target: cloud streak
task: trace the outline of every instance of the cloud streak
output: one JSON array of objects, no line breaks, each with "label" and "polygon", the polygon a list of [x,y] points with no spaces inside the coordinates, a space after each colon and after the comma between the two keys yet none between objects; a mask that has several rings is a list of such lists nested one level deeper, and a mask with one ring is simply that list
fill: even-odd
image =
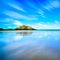
[{"label": "cloud streak", "polygon": [[8,5],[16,9],[21,11],[26,12],[24,9],[17,5],[16,4],[8,3]]},{"label": "cloud streak", "polygon": [[43,10],[39,10],[38,13],[39,15],[40,13],[41,17],[45,18],[45,15]]},{"label": "cloud streak", "polygon": [[33,25],[32,26],[37,29],[60,29],[60,22],[56,21],[53,23],[48,23],[50,22],[46,23],[40,23],[42,22],[38,23],[37,23]]},{"label": "cloud streak", "polygon": [[25,16],[16,12],[12,11],[7,11],[3,12],[4,14],[10,17],[18,19],[30,20],[37,20],[37,17],[31,16]]},{"label": "cloud streak", "polygon": [[14,24],[18,26],[23,25],[20,21],[16,20],[14,20]]},{"label": "cloud streak", "polygon": [[59,1],[57,0],[52,0],[54,1],[50,1],[48,2],[50,3],[43,7],[49,11],[55,8],[56,8],[60,7]]}]

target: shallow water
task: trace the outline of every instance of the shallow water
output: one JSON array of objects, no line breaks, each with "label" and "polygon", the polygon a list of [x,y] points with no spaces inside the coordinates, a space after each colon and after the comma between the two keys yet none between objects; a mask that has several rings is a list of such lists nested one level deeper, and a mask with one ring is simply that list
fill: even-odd
[{"label": "shallow water", "polygon": [[11,31],[9,32],[0,32],[0,60],[60,60],[60,31],[14,31],[16,32]]}]

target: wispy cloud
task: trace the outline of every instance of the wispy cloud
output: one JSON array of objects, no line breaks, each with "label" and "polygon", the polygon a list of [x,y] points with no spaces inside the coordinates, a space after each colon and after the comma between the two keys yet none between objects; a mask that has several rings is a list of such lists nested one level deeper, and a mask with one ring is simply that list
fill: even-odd
[{"label": "wispy cloud", "polygon": [[7,19],[3,19],[5,20],[1,22],[5,23],[1,25],[8,27],[6,28],[14,28],[18,26],[23,25],[22,22],[14,19],[6,18]]},{"label": "wispy cloud", "polygon": [[58,1],[59,0],[53,0],[51,3],[52,6],[55,7],[59,7],[60,5]]},{"label": "wispy cloud", "polygon": [[37,29],[60,29],[60,22],[56,21],[53,22],[55,23],[48,23],[50,22],[46,23],[40,23],[42,22],[38,23],[37,23],[33,25],[30,25]]},{"label": "wispy cloud", "polygon": [[52,0],[54,1],[50,1],[48,2],[50,3],[43,7],[49,11],[53,9],[54,9],[55,6],[55,8],[60,7],[59,1],[57,0]]},{"label": "wispy cloud", "polygon": [[12,26],[8,26],[8,28],[12,28]]},{"label": "wispy cloud", "polygon": [[5,18],[2,20],[0,20],[0,22],[9,22],[13,20],[10,18]]},{"label": "wispy cloud", "polygon": [[23,15],[16,13],[18,12],[10,11],[6,11],[3,13],[11,17],[16,18],[21,18],[22,16]]},{"label": "wispy cloud", "polygon": [[45,18],[45,15],[43,10],[38,10],[38,15],[39,13],[41,17]]},{"label": "wispy cloud", "polygon": [[18,26],[23,25],[20,21],[16,20],[15,19],[13,24],[17,25]]},{"label": "wispy cloud", "polygon": [[56,24],[60,24],[60,22],[56,20],[53,22]]},{"label": "wispy cloud", "polygon": [[37,17],[31,16],[25,16],[16,12],[12,11],[7,11],[3,12],[3,13],[13,18],[19,19],[30,20],[37,20]]},{"label": "wispy cloud", "polygon": [[49,11],[53,9],[53,6],[50,4],[47,5],[43,7]]},{"label": "wispy cloud", "polygon": [[26,12],[24,9],[17,5],[16,4],[8,3],[8,5],[16,9],[21,11]]}]

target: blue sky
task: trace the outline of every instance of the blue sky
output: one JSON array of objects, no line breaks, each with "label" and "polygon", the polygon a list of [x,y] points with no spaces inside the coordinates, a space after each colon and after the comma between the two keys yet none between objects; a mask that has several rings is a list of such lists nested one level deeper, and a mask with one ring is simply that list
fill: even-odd
[{"label": "blue sky", "polygon": [[15,28],[22,25],[28,25],[38,29],[42,29],[40,28],[45,29],[60,29],[60,0],[1,0],[0,3],[0,27],[3,28]]}]

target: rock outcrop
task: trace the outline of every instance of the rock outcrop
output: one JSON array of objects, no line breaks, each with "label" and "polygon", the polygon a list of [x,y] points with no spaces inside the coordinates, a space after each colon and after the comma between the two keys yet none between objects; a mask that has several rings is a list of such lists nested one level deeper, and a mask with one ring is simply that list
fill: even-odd
[{"label": "rock outcrop", "polygon": [[24,26],[20,26],[15,29],[16,30],[36,30],[30,26],[28,26],[22,25]]}]

